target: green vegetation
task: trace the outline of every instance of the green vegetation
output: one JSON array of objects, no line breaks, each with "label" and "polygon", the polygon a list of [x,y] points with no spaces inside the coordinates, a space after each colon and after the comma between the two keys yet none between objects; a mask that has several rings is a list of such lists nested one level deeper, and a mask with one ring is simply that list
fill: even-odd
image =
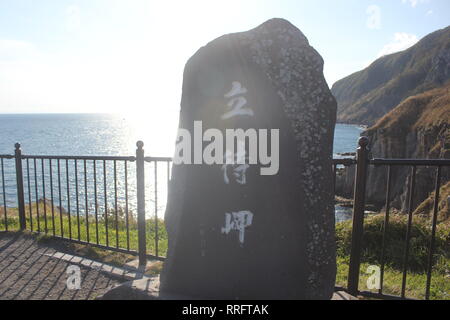
[{"label": "green vegetation", "polygon": [[[32,203],[32,215],[30,219],[29,206],[27,204],[25,209],[26,215],[27,230],[38,231],[50,236],[55,235],[87,242],[89,237],[89,242],[94,244],[107,245],[113,247],[128,248],[128,243],[130,250],[137,250],[138,246],[138,241],[137,222],[134,214],[130,210],[128,220],[129,232],[127,235],[127,228],[125,211],[119,207],[117,214],[117,218],[114,210],[108,210],[107,218],[104,215],[98,216],[98,240],[97,237],[97,225],[94,216],[90,215],[87,222],[86,217],[80,215],[79,219],[75,214],[69,215],[63,210],[60,212],[58,208],[54,208],[54,220],[51,212],[51,208],[47,202],[46,207],[46,219],[44,213],[44,204],[41,200],[39,204],[39,220],[37,216],[37,207],[36,203]],[[156,229],[156,223],[155,219],[146,219],[147,252],[150,254],[156,254],[156,243],[155,239]],[[158,252],[159,256],[165,256],[167,249],[167,234],[163,220],[158,219]],[[9,231],[15,231],[19,230],[18,208],[7,208],[7,223]],[[5,230],[4,210],[0,208],[0,231]],[[78,230],[78,219],[80,227]]]},{"label": "green vegetation", "polygon": [[[424,299],[425,293],[428,252],[431,236],[431,220],[427,217],[415,216],[412,223],[410,249],[406,290],[406,296],[410,298]],[[407,227],[407,215],[393,214],[390,219],[386,240],[387,244],[385,254],[386,265],[384,279],[384,293],[400,296],[401,291],[405,236]],[[437,228],[430,295],[430,299],[450,299],[450,220],[438,224]],[[370,265],[381,266],[382,237],[383,233],[384,214],[370,216],[365,219],[362,261],[360,276],[360,290],[377,292],[367,288],[367,280],[370,274],[365,272]],[[337,223],[336,229],[337,245],[337,258],[338,270],[336,284],[344,287],[347,282],[351,240],[351,221]]]},{"label": "green vegetation", "polygon": [[[450,208],[448,199],[450,198],[450,182],[448,182],[440,188],[439,202],[438,207],[438,215],[437,213],[438,222],[443,222],[447,221],[450,217]],[[434,208],[435,196],[435,192],[433,191],[428,198],[423,201],[416,209],[414,212],[414,215],[431,217],[433,213]]]}]

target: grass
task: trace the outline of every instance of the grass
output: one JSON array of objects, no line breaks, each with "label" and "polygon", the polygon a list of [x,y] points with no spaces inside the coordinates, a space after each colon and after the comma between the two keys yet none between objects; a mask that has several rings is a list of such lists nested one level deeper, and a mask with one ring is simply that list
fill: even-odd
[{"label": "grass", "polygon": [[[432,274],[430,290],[430,299],[435,300],[450,300],[450,280],[448,274],[446,275],[438,271],[433,271]],[[408,273],[405,295],[406,297],[416,299],[425,299],[426,274],[414,272],[412,273]],[[384,272],[383,293],[397,296],[401,295],[402,274],[401,270],[387,265]],[[347,287],[347,282],[349,261],[349,257],[342,257],[338,256],[337,261],[338,268],[337,273],[336,283],[338,286]],[[366,262],[361,264],[359,284],[359,290],[364,291],[378,292],[378,290],[368,288],[367,281],[370,275],[370,271],[368,269],[371,264]]]},{"label": "grass", "polygon": [[[130,210],[128,220],[129,231],[127,234],[125,210],[119,208],[117,214],[117,218],[114,210],[108,210],[108,216],[98,214],[98,225],[94,216],[90,215],[86,222],[86,216],[82,216],[78,217],[73,214],[69,215],[65,211],[55,207],[53,216],[50,205],[46,203],[46,218],[44,214],[44,204],[41,200],[38,206],[35,202],[31,206],[32,215],[29,214],[30,210],[29,204],[25,208],[27,229],[33,231],[39,231],[44,234],[51,236],[51,235],[62,236],[66,238],[90,242],[94,244],[106,245],[133,250],[138,250],[138,239],[137,222],[134,214]],[[147,253],[156,255],[156,243],[155,239],[156,229],[158,229],[158,256],[165,256],[167,251],[167,235],[163,220],[158,219],[157,224],[157,228],[155,219],[148,219],[146,222],[146,235]],[[7,208],[7,225],[9,231],[19,231],[18,208]],[[0,209],[0,231],[6,230],[5,224],[4,209]],[[39,209],[39,219],[37,213],[37,209]]]},{"label": "grass", "polygon": [[[418,299],[425,299],[425,294],[428,251],[431,235],[431,223],[428,217],[415,216],[413,220],[411,231],[410,253],[408,262],[406,292],[406,297]],[[407,224],[407,215],[395,214],[391,216],[387,233],[387,244],[385,253],[386,261],[384,280],[384,293],[399,296],[401,293],[404,247]],[[437,227],[430,295],[430,299],[450,299],[450,221],[440,222]],[[367,280],[371,274],[366,272],[370,265],[381,266],[381,253],[382,235],[384,215],[378,214],[365,218],[362,258],[359,288],[364,291],[378,291],[368,289]],[[338,266],[336,283],[340,286],[346,286],[347,282],[348,270],[351,242],[351,221],[346,221],[337,224],[336,228],[337,248],[337,262]]]},{"label": "grass", "polygon": [[[450,203],[448,200],[450,196],[450,181],[440,187],[440,191],[437,216],[438,222],[447,221],[450,217],[450,209],[449,205]],[[435,197],[435,192],[433,191],[428,198],[423,201],[416,209],[414,212],[414,215],[432,216],[434,207]]]}]

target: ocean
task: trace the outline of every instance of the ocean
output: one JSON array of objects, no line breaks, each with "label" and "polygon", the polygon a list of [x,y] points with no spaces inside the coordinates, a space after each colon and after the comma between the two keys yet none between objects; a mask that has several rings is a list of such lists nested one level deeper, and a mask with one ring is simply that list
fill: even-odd
[{"label": "ocean", "polygon": [[[177,126],[177,118],[170,124],[160,126],[157,132],[142,120],[125,116],[102,114],[2,114],[0,118],[0,154],[13,154],[15,142],[20,142],[23,154],[42,155],[88,155],[129,156],[135,154],[136,141],[143,140],[146,156],[167,157],[173,155],[175,137]],[[78,181],[74,178],[75,163],[63,161],[60,166],[63,190],[61,201],[63,205],[70,200],[73,209],[76,202],[76,189],[80,198],[88,197],[88,211],[93,212],[95,200],[92,195],[95,190],[93,184],[93,163],[87,162],[86,167],[87,182],[86,189],[83,183],[84,173],[84,162],[77,161]],[[42,172],[42,164],[39,159],[36,164],[38,179],[34,179],[34,161],[24,162],[26,202],[43,198],[43,189],[47,188],[46,198],[49,198],[49,181],[50,163],[44,161],[44,184],[39,177]],[[149,164],[150,170],[146,169],[147,192],[147,212],[157,212],[159,216],[163,216],[167,192],[166,184],[159,182],[157,192],[155,186],[154,164]],[[362,129],[358,126],[353,125],[337,124],[335,132],[334,149],[334,157],[340,157],[340,153],[354,152]],[[16,206],[14,163],[12,160],[4,160],[5,174],[6,198],[8,206]],[[114,206],[114,190],[113,163],[107,163],[105,168],[107,172],[107,203],[109,207]],[[125,200],[124,191],[124,164],[117,163],[118,202],[121,206]],[[130,209],[134,209],[135,178],[133,174],[134,166],[130,163],[127,168],[129,175],[128,179]],[[336,206],[336,217],[338,221],[348,219],[351,214],[347,209]],[[159,164],[158,181],[167,181],[167,169]],[[98,181],[102,181],[103,167],[99,162],[96,168]],[[101,196],[98,200],[98,206],[105,205]],[[57,165],[53,163],[52,172],[56,175]],[[85,207],[78,204],[80,212],[84,212]],[[98,194],[105,191],[97,186]],[[66,181],[66,168],[70,174]],[[159,201],[155,204],[155,194]],[[28,182],[27,171],[31,176]],[[58,192],[55,188],[56,198],[58,198]],[[31,192],[28,198],[28,186]],[[39,192],[36,198],[36,186]]]}]

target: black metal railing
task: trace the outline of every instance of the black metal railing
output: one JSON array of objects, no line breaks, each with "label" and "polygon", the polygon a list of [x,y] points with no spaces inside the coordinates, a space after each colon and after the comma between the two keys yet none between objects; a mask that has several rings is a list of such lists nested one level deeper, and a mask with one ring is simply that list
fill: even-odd
[{"label": "black metal railing", "polygon": [[[164,226],[159,220],[158,212],[160,208],[158,204],[158,163],[163,163],[167,168],[167,190],[169,181],[171,165],[171,158],[162,158],[144,157],[143,142],[137,142],[136,156],[66,156],[26,155],[22,153],[20,144],[15,144],[15,155],[0,155],[1,218],[0,231],[27,230],[69,240],[76,243],[87,244],[104,249],[137,255],[141,264],[145,264],[147,258],[164,259],[159,249],[160,231]],[[145,185],[145,163],[154,163],[154,183]],[[146,206],[154,202],[153,212],[154,216],[153,224],[149,226]],[[146,203],[146,192],[153,192],[153,199]],[[153,234],[147,238],[149,227],[153,229]],[[14,195],[6,193],[14,189]],[[10,161],[9,166],[5,165],[6,161]],[[146,248],[152,246],[152,251]]]},{"label": "black metal railing", "polygon": [[[160,226],[159,223],[160,219],[159,215],[159,205],[158,201],[159,199],[158,179],[159,174],[158,167],[159,169],[158,163],[165,167],[166,173],[166,179],[167,191],[168,191],[169,181],[170,183],[170,177],[172,158],[168,157],[144,157],[144,162],[146,163],[153,164],[154,168],[153,177],[154,177],[153,184],[154,188],[153,189],[152,196],[154,204],[154,213],[153,211],[154,219],[154,244],[155,248],[154,251],[156,256],[159,256],[159,240],[160,242],[159,235]],[[165,192],[167,197],[168,192]]]},{"label": "black metal railing", "polygon": [[2,214],[0,217],[4,225],[5,231],[9,231],[8,224],[9,226],[8,219],[7,206],[6,198],[7,182],[5,176],[5,163],[9,160],[13,160],[15,156],[7,155],[0,155],[0,167],[1,173],[0,171],[1,183],[1,191],[3,202],[1,207],[0,208]]},{"label": "black metal railing", "polygon": [[[166,157],[145,157],[142,141],[138,142],[135,156],[126,157],[112,156],[43,156],[22,154],[19,143],[15,145],[15,155],[0,155],[1,183],[0,221],[4,224],[4,230],[8,231],[13,222],[9,221],[8,212],[18,215],[18,230],[28,230],[66,239],[74,242],[96,246],[104,249],[137,255],[142,266],[148,257],[163,260],[160,233],[164,231],[159,213],[161,209],[159,204],[161,195],[159,180],[164,179],[167,192],[170,178],[172,158]],[[362,137],[359,141],[356,159],[333,159],[334,185],[336,189],[336,174],[339,167],[356,166],[353,199],[352,237],[347,288],[342,288],[351,294],[386,299],[406,299],[405,295],[411,234],[416,168],[420,166],[436,166],[434,207],[433,211],[431,236],[428,253],[425,298],[429,300],[431,282],[441,179],[441,167],[450,166],[450,160],[394,159],[369,159],[368,138]],[[369,167],[387,166],[387,179],[384,222],[382,231],[380,289],[376,292],[359,290],[359,283],[363,242],[367,179]],[[383,293],[383,289],[386,261],[385,256],[391,204],[392,166],[410,166],[412,178],[409,185],[409,196],[408,217],[403,264],[401,290],[401,296],[394,296]],[[17,200],[14,204],[8,205],[6,191],[14,185]],[[154,167],[146,171],[146,164]],[[151,210],[154,218],[148,219]],[[145,174],[153,172],[153,178]],[[153,233],[149,234],[149,222]],[[7,206],[18,211],[9,211]],[[163,167],[164,175],[159,171]],[[5,169],[7,161],[9,170]],[[118,228],[122,222],[123,228]]]},{"label": "black metal railing", "polygon": [[[350,294],[385,299],[407,299],[406,294],[406,288],[411,241],[411,235],[414,207],[415,209],[414,198],[416,183],[417,167],[425,166],[436,168],[435,179],[433,211],[431,226],[431,234],[429,243],[426,276],[425,299],[429,300],[433,263],[433,257],[435,250],[437,219],[438,215],[442,167],[450,167],[450,159],[370,159],[368,146],[369,142],[368,138],[362,136],[359,141],[359,146],[357,150],[355,183],[354,186],[354,200],[352,234],[351,249],[348,282],[348,290]],[[361,254],[363,246],[364,220],[364,216],[366,204],[366,191],[368,171],[370,166],[374,167],[387,166],[387,178],[384,220],[382,234],[381,252],[380,283],[378,292],[364,291],[359,291],[359,282],[361,262]],[[383,289],[386,261],[387,233],[389,226],[389,222],[391,206],[392,186],[392,168],[395,166],[406,166],[411,168],[408,193],[407,225],[404,243],[404,249],[402,263],[401,295],[395,296],[383,293]]]}]

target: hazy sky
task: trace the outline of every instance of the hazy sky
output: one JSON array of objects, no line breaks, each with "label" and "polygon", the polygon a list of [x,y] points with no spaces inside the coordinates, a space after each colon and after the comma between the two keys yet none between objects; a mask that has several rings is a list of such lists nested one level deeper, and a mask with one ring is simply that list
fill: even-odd
[{"label": "hazy sky", "polygon": [[181,95],[182,75],[185,62],[201,46],[223,34],[248,30],[273,17],[284,17],[301,29],[325,60],[325,76],[330,86],[337,80],[363,68],[379,56],[407,48],[427,34],[450,24],[450,0],[276,0],[272,1],[254,0],[235,1],[193,0],[186,1],[108,0],[0,0],[0,112],[120,112],[163,122],[177,117]]}]

